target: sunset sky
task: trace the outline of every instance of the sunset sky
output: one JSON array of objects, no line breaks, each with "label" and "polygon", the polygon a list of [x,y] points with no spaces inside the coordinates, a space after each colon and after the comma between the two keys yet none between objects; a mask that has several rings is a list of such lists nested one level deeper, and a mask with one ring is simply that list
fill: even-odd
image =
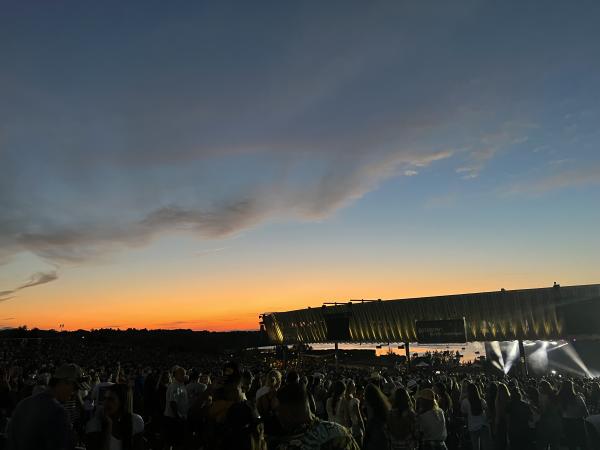
[{"label": "sunset sky", "polygon": [[325,301],[371,298],[396,298],[491,290],[600,282],[600,2],[384,1],[172,1],[0,1],[0,325],[71,329],[109,327],[220,329],[257,329],[259,313],[321,305]]}]

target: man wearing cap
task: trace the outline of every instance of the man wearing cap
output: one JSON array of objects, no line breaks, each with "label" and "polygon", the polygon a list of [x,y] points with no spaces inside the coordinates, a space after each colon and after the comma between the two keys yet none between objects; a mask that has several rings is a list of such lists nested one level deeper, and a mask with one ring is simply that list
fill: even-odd
[{"label": "man wearing cap", "polygon": [[8,430],[7,450],[70,450],[74,448],[73,435],[67,411],[62,404],[69,400],[78,388],[81,378],[81,370],[76,364],[65,364],[57,369],[50,380],[48,389],[21,401],[13,413]]},{"label": "man wearing cap", "polygon": [[447,437],[447,432],[444,413],[439,407],[437,403],[435,394],[432,389],[422,389],[416,394],[417,410],[417,422],[421,437],[422,444],[420,448],[428,450],[448,450],[445,441]]}]

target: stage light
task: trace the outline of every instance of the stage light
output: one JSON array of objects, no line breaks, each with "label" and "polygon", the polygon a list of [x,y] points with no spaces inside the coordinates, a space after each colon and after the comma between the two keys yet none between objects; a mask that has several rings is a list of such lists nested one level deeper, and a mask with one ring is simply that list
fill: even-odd
[{"label": "stage light", "polygon": [[[575,369],[574,367],[560,363],[556,361],[552,361],[551,364],[555,367],[561,369],[561,371],[570,373],[578,377],[586,377],[586,373],[584,371]],[[558,374],[559,377],[562,377],[562,374]]]},{"label": "stage light", "polygon": [[518,341],[513,341],[508,345],[510,345],[507,351],[507,359],[504,365],[504,374],[508,374],[514,363],[518,359],[519,355],[519,346]]},{"label": "stage light", "polygon": [[540,372],[546,372],[548,365],[548,359],[547,352],[548,342],[542,341],[539,348],[532,353],[528,357],[529,364],[535,371]]},{"label": "stage light", "polygon": [[556,373],[556,370],[552,369],[554,370],[551,370],[552,375],[556,375],[557,371]]},{"label": "stage light", "polygon": [[497,360],[493,360],[495,361],[492,361],[492,365],[498,369],[502,371],[504,371],[504,369]]},{"label": "stage light", "polygon": [[579,355],[576,350],[572,345],[567,345],[569,346],[565,346],[563,351],[568,355],[577,366],[581,368],[587,377],[592,378],[593,377],[590,371]]},{"label": "stage light", "polygon": [[499,369],[503,371],[504,371],[504,365],[505,367],[504,361],[501,350],[500,343],[497,341],[494,341],[490,342],[490,347],[496,357],[492,364]]},{"label": "stage light", "polygon": [[554,347],[547,350],[548,353],[559,349],[564,347],[569,344],[567,343],[569,342],[561,342],[561,343]]}]

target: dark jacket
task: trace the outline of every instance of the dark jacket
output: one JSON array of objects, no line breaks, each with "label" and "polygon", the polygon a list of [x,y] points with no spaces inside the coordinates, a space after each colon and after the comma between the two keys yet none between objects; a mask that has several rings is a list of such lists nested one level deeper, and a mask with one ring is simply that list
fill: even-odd
[{"label": "dark jacket", "polygon": [[19,403],[13,413],[9,424],[7,450],[70,450],[74,448],[72,440],[72,431],[67,411],[49,392],[43,392],[34,396],[28,397]]}]

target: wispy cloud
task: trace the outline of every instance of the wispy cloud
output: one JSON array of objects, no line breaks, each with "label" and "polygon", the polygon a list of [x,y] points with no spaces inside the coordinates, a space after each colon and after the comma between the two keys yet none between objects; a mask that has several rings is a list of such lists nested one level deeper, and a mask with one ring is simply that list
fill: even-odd
[{"label": "wispy cloud", "polygon": [[532,129],[538,128],[536,124],[525,122],[511,122],[510,121],[502,124],[497,131],[484,134],[476,140],[472,146],[464,152],[466,155],[465,164],[456,168],[455,171],[462,179],[467,180],[478,178],[488,163],[497,156],[500,152],[511,149],[511,148],[528,142],[529,138],[526,133]]},{"label": "wispy cloud", "polygon": [[545,175],[533,180],[517,182],[501,190],[501,194],[506,195],[517,195],[521,194],[537,196],[553,191],[570,188],[594,185],[600,185],[600,166],[596,165],[591,167],[580,167],[553,173]]},{"label": "wispy cloud", "polygon": [[411,164],[417,167],[425,167],[429,165],[434,162],[442,160],[449,158],[454,155],[455,151],[451,150],[444,150],[433,153],[424,155],[421,157],[417,158],[413,161],[411,161]]},{"label": "wispy cloud", "polygon": [[34,273],[26,283],[15,289],[20,290],[31,287],[51,282],[58,279],[58,275],[56,271],[52,271],[48,272],[38,272]]},{"label": "wispy cloud", "polygon": [[9,290],[0,291],[0,302],[2,302],[14,298],[16,293],[22,290],[43,284],[51,282],[58,279],[58,273],[55,271],[51,271],[49,272],[37,272],[32,275],[27,282],[13,289]]},{"label": "wispy cloud", "polygon": [[494,157],[500,148],[500,144],[496,143],[495,145],[491,144],[494,140],[491,138],[484,138],[481,142],[485,145],[490,145],[489,147],[485,147],[470,152],[469,159],[471,165],[457,169],[457,173],[463,174],[462,178],[467,179],[476,178],[487,163],[489,161]]},{"label": "wispy cloud", "polygon": [[353,157],[349,160],[341,158],[309,186],[299,188],[289,183],[281,182],[266,189],[260,187],[244,192],[242,197],[229,201],[219,202],[206,209],[180,206],[176,204],[161,207],[150,212],[140,219],[126,224],[119,225],[106,223],[56,228],[49,227],[42,232],[18,234],[17,241],[21,247],[51,261],[66,263],[77,263],[106,254],[121,248],[145,245],[160,234],[170,231],[180,231],[194,234],[206,239],[222,239],[275,218],[288,218],[307,221],[325,219],[373,190],[382,182],[403,172],[402,167],[424,167],[453,155],[452,150],[426,153],[397,152],[376,160],[365,161],[361,158]]},{"label": "wispy cloud", "polygon": [[216,253],[221,252],[228,249],[228,247],[217,247],[219,248],[214,248],[201,250],[194,253],[195,256],[202,256]]},{"label": "wispy cloud", "polygon": [[560,165],[564,165],[569,164],[575,162],[575,159],[571,158],[563,158],[561,159],[555,159],[548,161],[548,165],[555,166]]}]

